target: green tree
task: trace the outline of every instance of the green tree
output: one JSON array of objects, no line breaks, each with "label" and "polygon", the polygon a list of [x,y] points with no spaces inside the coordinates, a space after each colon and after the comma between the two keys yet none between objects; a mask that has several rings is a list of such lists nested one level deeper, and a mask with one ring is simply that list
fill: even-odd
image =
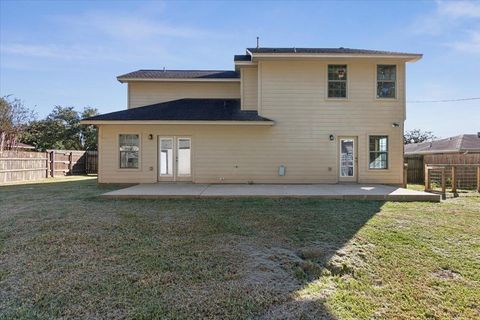
[{"label": "green tree", "polygon": [[[85,150],[97,150],[98,142],[98,131],[96,127],[92,125],[81,125],[82,145]],[[97,109],[89,107],[85,107],[81,115],[82,119],[98,115],[99,113]]]},{"label": "green tree", "polygon": [[94,108],[85,107],[81,114],[72,107],[55,106],[51,113],[44,119],[32,122],[29,126],[23,141],[33,145],[40,150],[54,149],[77,150],[97,150],[97,131],[95,127],[90,125],[80,125],[81,118],[93,116],[98,114],[98,110]]},{"label": "green tree", "polygon": [[419,143],[427,141],[431,141],[437,138],[431,131],[423,131],[419,129],[414,129],[412,130],[406,131],[404,134],[404,144]]}]

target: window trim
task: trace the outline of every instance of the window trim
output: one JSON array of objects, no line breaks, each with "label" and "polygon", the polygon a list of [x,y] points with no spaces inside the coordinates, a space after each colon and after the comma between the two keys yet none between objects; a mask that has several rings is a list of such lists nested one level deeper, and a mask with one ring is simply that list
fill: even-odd
[{"label": "window trim", "polygon": [[[349,99],[350,76],[350,64],[341,62],[336,62],[338,63],[326,63],[325,76],[326,81],[325,86],[325,100],[334,101],[348,101]],[[331,65],[345,65],[346,67],[347,74],[346,87],[346,97],[329,97],[328,95],[329,89],[329,85],[328,72],[329,66],[333,66]]]},{"label": "window trim", "polygon": [[[125,172],[128,171],[141,171],[142,169],[142,161],[141,163],[142,158],[141,154],[142,148],[142,134],[138,132],[119,132],[116,139],[117,141],[116,147],[117,159],[117,171]],[[139,139],[138,163],[138,167],[136,168],[122,168],[120,162],[120,135],[138,135]]]},{"label": "window trim", "polygon": [[[389,134],[381,133],[373,133],[367,135],[367,141],[366,145],[367,149],[367,159],[366,163],[367,167],[367,170],[378,171],[386,171],[390,170],[390,136]],[[370,152],[371,154],[370,147],[370,138],[373,137],[386,137],[387,139],[387,164],[386,168],[371,168],[370,165]],[[371,151],[374,152],[380,152],[378,151]]]},{"label": "window trim", "polygon": [[[374,83],[374,94],[375,100],[386,101],[394,101],[398,100],[398,79],[399,65],[396,63],[391,63],[385,62],[383,63],[377,63],[375,64],[374,73],[375,82]],[[378,97],[377,93],[378,79],[378,66],[383,66],[381,65],[390,66],[395,66],[396,70],[395,77],[395,96],[391,98],[385,97]]]}]

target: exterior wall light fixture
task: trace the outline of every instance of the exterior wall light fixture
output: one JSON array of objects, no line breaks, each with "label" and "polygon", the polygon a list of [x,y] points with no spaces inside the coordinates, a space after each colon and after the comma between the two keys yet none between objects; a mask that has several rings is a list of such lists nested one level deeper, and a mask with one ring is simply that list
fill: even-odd
[{"label": "exterior wall light fixture", "polygon": [[330,134],[329,139],[330,141],[334,141],[335,138],[333,134]]}]

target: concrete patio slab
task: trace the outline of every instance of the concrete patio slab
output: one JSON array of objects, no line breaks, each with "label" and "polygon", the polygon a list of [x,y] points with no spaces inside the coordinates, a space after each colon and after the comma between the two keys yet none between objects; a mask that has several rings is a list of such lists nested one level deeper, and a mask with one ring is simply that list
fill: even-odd
[{"label": "concrete patio slab", "polygon": [[154,184],[141,184],[118,190],[105,193],[100,197],[114,199],[134,199],[157,198],[171,198],[200,197],[205,198],[209,197],[214,198],[231,197],[310,197],[326,199],[355,200],[412,201],[423,201],[440,202],[441,195],[384,185],[350,184],[294,184],[290,185],[270,184],[202,184],[180,183],[156,183]]}]

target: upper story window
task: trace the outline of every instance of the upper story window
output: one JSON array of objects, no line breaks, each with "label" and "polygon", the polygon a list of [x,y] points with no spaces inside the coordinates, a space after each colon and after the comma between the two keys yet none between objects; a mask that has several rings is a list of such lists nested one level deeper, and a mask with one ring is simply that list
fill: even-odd
[{"label": "upper story window", "polygon": [[396,65],[377,65],[377,98],[396,98]]},{"label": "upper story window", "polygon": [[347,65],[328,65],[328,98],[347,98]]},{"label": "upper story window", "polygon": [[120,168],[128,168],[135,169],[139,167],[139,134],[119,134],[119,146],[120,164]]}]

